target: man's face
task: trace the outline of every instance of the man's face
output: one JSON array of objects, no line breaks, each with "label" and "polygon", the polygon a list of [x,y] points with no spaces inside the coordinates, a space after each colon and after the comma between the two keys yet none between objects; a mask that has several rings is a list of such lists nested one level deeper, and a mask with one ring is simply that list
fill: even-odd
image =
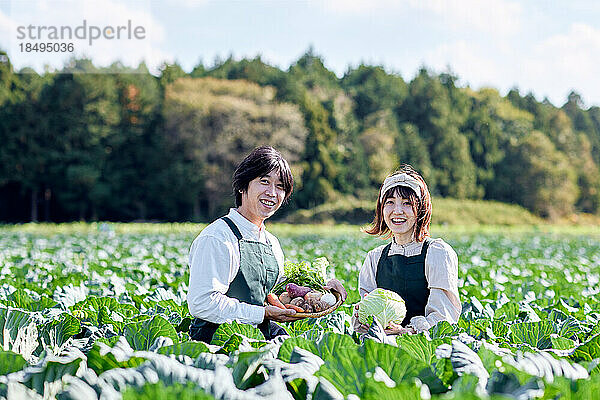
[{"label": "man's face", "polygon": [[283,183],[280,178],[279,170],[275,169],[264,176],[256,178],[248,183],[248,190],[242,193],[242,203],[238,210],[243,216],[258,226],[261,226],[264,221],[275,213],[280,207],[285,197],[285,192]]}]

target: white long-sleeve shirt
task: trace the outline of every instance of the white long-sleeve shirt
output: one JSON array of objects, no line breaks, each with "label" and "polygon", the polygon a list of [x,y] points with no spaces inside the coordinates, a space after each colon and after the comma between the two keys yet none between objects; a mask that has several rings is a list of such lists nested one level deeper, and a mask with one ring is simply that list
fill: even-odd
[{"label": "white long-sleeve shirt", "polygon": [[[240,265],[240,252],[237,238],[225,221],[218,219],[206,227],[192,243],[189,255],[190,279],[187,298],[189,311],[194,316],[218,324],[234,321],[256,325],[264,320],[264,307],[245,303],[225,295],[231,283],[238,273]],[[232,208],[227,215],[239,229],[243,238],[270,244],[279,266],[279,277],[283,275],[284,256],[277,238],[265,230],[264,224],[259,228],[240,214],[237,210]]]},{"label": "white long-sleeve shirt", "polygon": [[[430,241],[425,261],[425,274],[430,292],[425,309],[425,315],[412,317],[408,325],[412,327],[418,332],[425,331],[439,322],[444,320],[453,323],[457,323],[461,310],[458,288],[458,258],[453,248],[441,239],[434,239]],[[362,298],[377,287],[376,281],[377,267],[382,253],[387,243],[368,252],[359,274],[359,292]],[[388,254],[390,256],[398,254],[408,256],[420,255],[424,242],[414,242],[404,245],[398,245],[393,241]]]}]

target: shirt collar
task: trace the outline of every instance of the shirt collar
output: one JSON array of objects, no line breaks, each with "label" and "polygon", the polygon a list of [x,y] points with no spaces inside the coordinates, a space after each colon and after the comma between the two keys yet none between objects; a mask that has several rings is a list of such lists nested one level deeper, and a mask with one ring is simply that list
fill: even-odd
[{"label": "shirt collar", "polygon": [[406,244],[398,244],[393,240],[388,254],[391,255],[399,254],[403,255],[407,255],[407,252],[412,253],[418,251],[418,249],[421,249],[424,242],[419,242],[413,241]]},{"label": "shirt collar", "polygon": [[234,222],[242,234],[243,237],[249,235],[259,239],[264,234],[265,228],[264,223],[259,227],[254,224],[247,219],[242,215],[234,208],[230,208],[229,212],[227,216]]},{"label": "shirt collar", "polygon": [[418,244],[420,243],[415,240],[411,240],[413,241],[403,244],[398,244],[395,239],[396,238],[392,236],[392,247],[399,248],[409,248],[416,244]]}]

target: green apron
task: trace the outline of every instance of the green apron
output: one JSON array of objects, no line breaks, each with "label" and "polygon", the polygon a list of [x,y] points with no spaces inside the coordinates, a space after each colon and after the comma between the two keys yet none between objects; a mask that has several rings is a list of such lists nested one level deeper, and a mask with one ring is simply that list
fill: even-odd
[{"label": "green apron", "polygon": [[[237,274],[231,283],[225,295],[248,304],[263,306],[267,295],[275,285],[279,275],[279,265],[273,253],[271,245],[264,243],[243,238],[238,228],[229,217],[220,218],[226,223],[237,238],[240,252],[240,266]],[[210,321],[195,318],[190,327],[190,337],[194,340],[198,340],[209,343],[219,325]],[[258,327],[268,339],[285,333],[284,329],[266,319]]]}]

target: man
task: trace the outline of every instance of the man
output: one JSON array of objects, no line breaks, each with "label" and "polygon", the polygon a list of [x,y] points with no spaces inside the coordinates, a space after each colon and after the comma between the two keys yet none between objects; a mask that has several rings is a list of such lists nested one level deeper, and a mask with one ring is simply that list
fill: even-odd
[{"label": "man", "polygon": [[[293,321],[294,310],[284,309],[269,305],[264,305],[266,297],[283,273],[284,256],[277,238],[265,230],[264,221],[275,213],[290,196],[293,189],[293,179],[289,165],[277,150],[267,145],[255,149],[240,163],[233,175],[233,188],[237,208],[232,208],[226,216],[218,219],[205,228],[192,244],[189,257],[190,271],[190,280],[188,296],[188,305],[190,312],[195,318],[190,328],[190,338],[209,343],[219,324],[235,320],[257,326],[268,339],[284,334],[285,330],[272,321],[284,322]],[[342,293],[344,300],[347,295],[338,280],[327,283]]]}]

